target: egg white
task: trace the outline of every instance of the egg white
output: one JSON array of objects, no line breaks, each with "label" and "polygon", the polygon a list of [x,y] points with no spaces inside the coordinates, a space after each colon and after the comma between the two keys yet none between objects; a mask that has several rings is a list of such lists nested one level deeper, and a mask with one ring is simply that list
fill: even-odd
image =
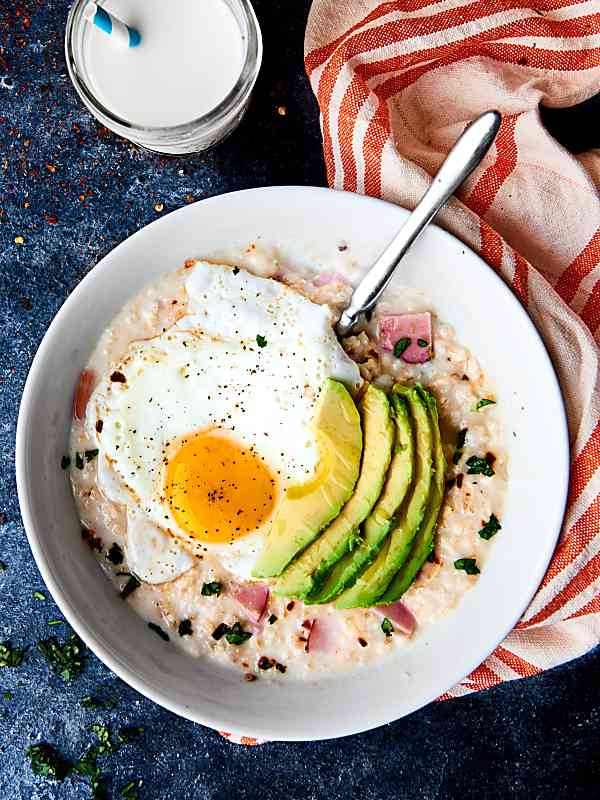
[{"label": "egg white", "polygon": [[[173,579],[192,565],[191,556],[208,551],[217,554],[224,566],[239,577],[248,577],[269,524],[267,520],[251,534],[226,543],[195,540],[177,524],[166,501],[164,487],[166,465],[185,436],[216,427],[244,447],[253,446],[276,477],[281,494],[288,485],[309,480],[319,459],[316,437],[311,424],[320,388],[327,377],[335,377],[355,389],[361,382],[357,366],[343,352],[332,329],[330,309],[314,303],[280,283],[225,266],[199,262],[189,272],[186,282],[187,308],[174,327],[151,339],[132,343],[123,361],[112,369],[125,375],[125,382],[115,382],[108,376],[99,384],[88,405],[86,428],[97,440],[100,451],[98,484],[103,491],[127,507],[128,525],[127,557],[130,567],[141,579],[156,582]],[[266,339],[266,346],[258,346],[257,335]],[[96,421],[102,420],[102,433],[96,433]]]}]

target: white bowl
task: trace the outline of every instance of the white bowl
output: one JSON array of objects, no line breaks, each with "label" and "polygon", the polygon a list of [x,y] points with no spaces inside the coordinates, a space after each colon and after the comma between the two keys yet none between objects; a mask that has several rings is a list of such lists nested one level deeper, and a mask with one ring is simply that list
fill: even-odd
[{"label": "white bowl", "polygon": [[287,187],[244,191],[217,197],[181,209],[149,225],[116,248],[89,273],[64,304],[48,330],[31,367],[20,408],[16,454],[17,484],[23,519],[33,554],[48,588],[72,627],[108,667],[141,693],[181,716],[220,730],[278,740],[311,740],[351,734],[390,722],[430,702],[474,669],[515,625],[541,581],[557,539],[566,501],[569,451],[564,409],[555,373],[540,338],[517,300],[497,275],[460,241],[432,226],[401,265],[400,283],[421,288],[472,351],[498,385],[498,408],[507,432],[510,479],[501,535],[497,537],[479,580],[453,613],[440,623],[422,629],[394,660],[353,673],[302,682],[292,680],[244,682],[239,674],[208,661],[194,660],[157,638],[112,589],[82,538],[68,479],[59,464],[67,446],[73,388],[101,333],[125,302],[159,274],[177,269],[187,258],[214,255],[226,245],[244,245],[257,236],[325,270],[343,241],[365,270],[406,218],[406,210],[373,199],[321,189]]}]

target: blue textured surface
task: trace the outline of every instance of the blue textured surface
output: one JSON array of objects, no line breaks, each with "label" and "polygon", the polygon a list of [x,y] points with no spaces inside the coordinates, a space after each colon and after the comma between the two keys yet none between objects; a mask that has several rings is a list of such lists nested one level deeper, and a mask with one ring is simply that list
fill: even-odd
[{"label": "blue textured surface", "polygon": [[[31,591],[44,590],[21,524],[14,481],[14,432],[20,395],[31,359],[52,317],[77,282],[112,247],[151,220],[187,202],[230,190],[269,184],[322,184],[324,180],[316,108],[302,71],[302,37],[309,1],[260,0],[256,3],[265,38],[265,62],[251,110],[239,130],[212,153],[184,160],[166,160],[144,154],[97,126],[80,105],[68,81],[61,47],[67,4],[62,0],[29,0],[21,4],[0,0],[0,557],[9,567],[0,574],[0,638],[24,647],[67,626],[48,629],[47,620],[61,617],[52,600],[33,600]],[[434,704],[400,722],[372,732],[336,742],[242,748],[226,742],[212,732],[179,719],[133,692],[90,655],[82,677],[69,684],[51,675],[35,648],[29,650],[20,668],[0,670],[0,799],[89,798],[91,790],[79,779],[57,784],[32,777],[24,750],[38,738],[55,743],[66,757],[76,758],[93,738],[90,725],[105,721],[115,730],[125,725],[145,725],[143,737],[102,760],[111,798],[131,779],[144,779],[140,797],[156,800],[273,798],[346,800],[350,798],[555,798],[600,797],[600,711],[597,652],[533,680],[509,684],[462,700]],[[118,707],[96,711],[82,709],[78,701],[87,694],[111,695]],[[3,690],[13,691],[12,700],[1,699]],[[285,117],[276,112],[279,104],[288,107]]]}]

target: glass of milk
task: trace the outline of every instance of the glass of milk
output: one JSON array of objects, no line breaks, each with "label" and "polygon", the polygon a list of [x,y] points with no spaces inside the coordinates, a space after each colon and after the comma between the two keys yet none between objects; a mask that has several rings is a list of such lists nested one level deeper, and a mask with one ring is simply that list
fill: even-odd
[{"label": "glass of milk", "polygon": [[97,4],[140,33],[141,43],[133,48],[127,47],[86,20],[84,13],[88,0],[76,0],[69,13],[66,30],[65,47],[69,75],[82,101],[102,124],[116,133],[149,150],[174,155],[199,152],[219,142],[238,125],[247,107],[259,71],[262,55],[262,40],[259,25],[249,0],[99,0]]}]

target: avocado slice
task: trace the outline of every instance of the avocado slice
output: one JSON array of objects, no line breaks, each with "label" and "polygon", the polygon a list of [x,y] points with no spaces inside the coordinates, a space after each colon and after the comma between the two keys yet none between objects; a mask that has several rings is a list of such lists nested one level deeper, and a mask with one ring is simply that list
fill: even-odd
[{"label": "avocado slice", "polygon": [[346,554],[334,567],[322,586],[306,598],[308,604],[320,604],[330,602],[347,587],[353,584],[357,576],[375,559],[393,524],[394,518],[404,499],[412,480],[414,453],[414,439],[407,406],[403,397],[395,393],[390,399],[395,425],[394,451],[383,490],[373,510],[363,525],[361,543],[351,552]]},{"label": "avocado slice", "polygon": [[427,404],[422,395],[420,387],[410,388],[395,386],[393,390],[405,398],[409,407],[415,430],[416,445],[415,452],[415,471],[413,484],[397,523],[389,535],[373,564],[357,579],[356,583],[339,596],[336,602],[336,608],[368,607],[375,604],[388,587],[394,577],[409,555],[414,540],[422,523],[429,498],[432,479],[432,429]]},{"label": "avocado slice", "polygon": [[390,461],[394,436],[394,427],[391,417],[389,402],[386,393],[370,384],[358,404],[361,415],[364,443],[360,473],[354,492],[338,516],[322,534],[282,573],[273,589],[273,594],[302,599],[319,586],[332,567],[351,549],[359,526],[368,516],[380,495]]},{"label": "avocado slice", "polygon": [[323,384],[313,422],[319,450],[319,459],[315,475],[307,483],[289,486],[276,511],[261,552],[254,566],[253,575],[258,578],[278,576],[299,552],[305,549],[337,515],[352,493],[359,474],[362,448],[362,436],[359,413],[350,394],[343,384],[333,379],[327,379]]},{"label": "avocado slice", "polygon": [[433,433],[433,458],[434,474],[427,509],[420,529],[414,541],[410,555],[408,559],[396,575],[378,603],[393,603],[401,597],[414,581],[425,561],[434,548],[434,540],[436,528],[444,495],[446,463],[441,440],[436,399],[427,390],[421,390],[428,407]]}]

